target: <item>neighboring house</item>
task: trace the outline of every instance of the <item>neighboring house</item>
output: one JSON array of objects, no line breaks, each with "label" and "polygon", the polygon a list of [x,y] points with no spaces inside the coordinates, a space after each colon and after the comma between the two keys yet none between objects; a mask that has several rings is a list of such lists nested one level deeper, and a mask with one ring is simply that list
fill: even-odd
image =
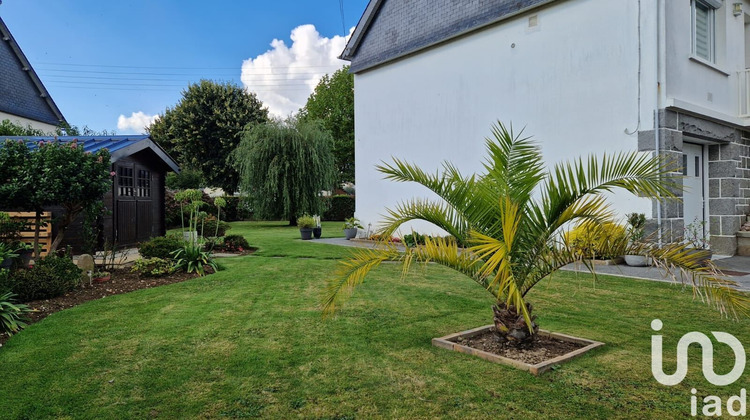
[{"label": "neighboring house", "polygon": [[[78,144],[83,146],[85,151],[95,152],[106,147],[111,154],[112,170],[115,174],[111,190],[106,193],[103,200],[107,211],[100,225],[102,233],[99,241],[100,247],[106,243],[113,244],[119,247],[134,245],[155,236],[165,235],[165,177],[167,172],[172,171],[179,172],[179,167],[169,155],[146,135],[136,136],[83,136],[71,137],[14,137],[0,136],[0,143],[8,139],[13,141],[24,140],[33,148],[40,141],[51,141],[70,142],[74,139],[78,139]],[[83,243],[81,224],[82,216],[67,231],[62,245],[71,245],[77,252]],[[53,218],[58,216],[60,210],[53,207]]]},{"label": "neighboring house", "polygon": [[0,21],[0,121],[9,120],[17,125],[28,126],[53,134],[59,124],[66,122],[64,117],[54,102],[2,19]]},{"label": "neighboring house", "polygon": [[[736,234],[750,208],[750,151],[750,25],[750,1],[743,0],[496,0],[464,2],[451,0],[371,0],[343,54],[355,76],[355,97],[357,216],[366,224],[380,221],[385,208],[409,197],[430,195],[421,187],[386,181],[373,167],[396,156],[434,171],[444,159],[454,162],[465,174],[479,172],[484,155],[484,138],[490,135],[490,125],[499,119],[539,141],[548,164],[590,153],[598,154],[633,150],[654,151],[657,141],[659,152],[682,161],[686,191],[682,200],[658,204],[624,194],[614,194],[612,200],[619,214],[632,211],[645,212],[669,239],[682,235],[685,224],[704,221],[715,254],[735,254]],[[416,225],[415,230],[429,230],[428,225]]]}]

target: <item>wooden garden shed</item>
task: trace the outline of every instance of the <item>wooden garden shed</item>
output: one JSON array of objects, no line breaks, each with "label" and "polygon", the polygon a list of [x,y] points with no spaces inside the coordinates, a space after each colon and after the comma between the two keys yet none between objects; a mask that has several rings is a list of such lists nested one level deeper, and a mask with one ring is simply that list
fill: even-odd
[{"label": "wooden garden shed", "polygon": [[[164,235],[166,230],[165,219],[165,176],[170,171],[179,172],[179,168],[175,161],[157,144],[147,135],[125,135],[121,136],[6,137],[0,137],[0,141],[7,139],[24,141],[32,147],[41,141],[72,142],[75,138],[85,151],[95,152],[106,147],[111,155],[111,170],[115,173],[111,188],[103,198],[106,211],[99,224],[101,234],[97,241],[101,246],[106,242],[120,247],[131,246],[155,236]],[[82,234],[82,216],[67,229],[63,245],[72,246],[77,252],[85,241]],[[52,207],[53,218],[60,214],[61,209]]]}]

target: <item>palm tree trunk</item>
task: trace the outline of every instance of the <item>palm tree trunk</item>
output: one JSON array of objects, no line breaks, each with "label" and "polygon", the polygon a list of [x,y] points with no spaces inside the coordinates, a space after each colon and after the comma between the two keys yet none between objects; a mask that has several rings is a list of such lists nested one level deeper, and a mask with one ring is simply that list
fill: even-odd
[{"label": "palm tree trunk", "polygon": [[523,314],[519,312],[515,306],[508,306],[503,302],[499,301],[493,308],[496,332],[503,340],[520,347],[531,345],[536,337],[538,330],[538,325],[534,322],[537,316],[531,315],[533,308],[531,304],[526,303],[528,312],[531,316],[532,325],[530,330],[525,321]]}]

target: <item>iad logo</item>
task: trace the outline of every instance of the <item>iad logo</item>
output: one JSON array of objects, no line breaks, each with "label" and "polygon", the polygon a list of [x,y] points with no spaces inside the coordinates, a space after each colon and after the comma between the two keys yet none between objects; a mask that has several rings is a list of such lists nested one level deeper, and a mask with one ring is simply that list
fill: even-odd
[{"label": "iad logo", "polygon": [[[714,373],[714,360],[713,343],[707,335],[699,332],[689,332],[681,337],[677,346],[677,366],[674,374],[666,374],[663,370],[663,346],[662,335],[652,335],[652,373],[655,379],[660,383],[667,386],[673,386],[682,382],[686,378],[688,367],[688,347],[692,344],[700,344],[702,351],[702,369],[705,379],[715,386],[725,386],[736,382],[744,373],[746,362],[746,354],[742,343],[733,335],[723,332],[711,332],[718,342],[728,345],[734,353],[735,358],[734,366],[729,373],[721,375]],[[744,416],[746,412],[746,390],[742,388],[740,395],[730,397],[727,401],[726,406],[727,414],[734,416]],[[703,399],[702,413],[707,416],[722,416],[722,399],[717,396],[708,396]],[[691,415],[696,416],[698,411],[697,390],[692,388],[691,407]],[[664,324],[656,318],[651,324],[652,329],[657,332],[662,330]],[[739,408],[735,407],[739,404]]]},{"label": "iad logo", "polygon": [[[733,351],[735,356],[734,368],[727,374],[719,375],[714,372],[713,361],[713,345],[711,339],[703,333],[697,332],[691,332],[686,334],[679,340],[677,348],[677,364],[676,373],[668,375],[663,372],[662,356],[662,335],[652,335],[652,372],[655,379],[663,385],[672,386],[679,384],[686,376],[688,368],[688,348],[691,343],[699,344],[702,349],[702,368],[704,376],[711,384],[718,386],[725,386],[733,383],[738,380],[745,370],[746,356],[742,343],[733,335],[723,332],[711,332],[718,342],[729,345]],[[654,331],[659,331],[663,328],[663,324],[659,319],[652,320],[651,326]]]}]

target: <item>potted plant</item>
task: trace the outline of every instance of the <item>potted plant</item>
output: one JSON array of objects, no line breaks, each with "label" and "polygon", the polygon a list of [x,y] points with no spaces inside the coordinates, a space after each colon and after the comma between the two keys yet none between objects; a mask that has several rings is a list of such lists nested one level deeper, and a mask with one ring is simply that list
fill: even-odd
[{"label": "potted plant", "polygon": [[[641,213],[631,213],[626,215],[629,226],[628,230],[628,234],[630,242],[629,250],[639,250],[644,235],[644,231],[646,220],[645,214]],[[624,258],[627,265],[638,267],[644,267],[649,265],[649,261],[648,256],[643,253],[631,253],[625,255]]]},{"label": "potted plant", "polygon": [[22,242],[18,244],[17,254],[18,253],[21,260],[21,264],[26,267],[28,267],[30,263],[32,255],[33,255],[34,249],[33,245]]},{"label": "potted plant", "polygon": [[107,271],[95,271],[92,275],[93,282],[102,283],[110,281],[111,277],[111,273]]},{"label": "potted plant", "polygon": [[5,243],[0,242],[0,268],[10,268],[13,262],[14,258],[18,257],[18,254],[16,254],[11,246]]},{"label": "potted plant", "polygon": [[695,219],[692,223],[688,224],[685,228],[684,240],[691,246],[690,254],[699,254],[699,261],[704,262],[711,260],[713,254],[709,248],[710,246],[710,236],[706,229],[706,221]]},{"label": "potted plant", "polygon": [[313,229],[313,234],[315,239],[320,239],[322,235],[322,229],[320,217],[319,215],[314,215],[313,218],[315,222],[315,226]]},{"label": "potted plant", "polygon": [[347,219],[346,218],[343,228],[345,235],[346,239],[349,240],[356,237],[358,230],[363,228],[360,222],[357,218],[352,217]]},{"label": "potted plant", "polygon": [[315,221],[312,216],[305,214],[297,219],[297,225],[298,225],[302,240],[308,240],[312,239],[313,231],[314,226],[315,228]]}]

